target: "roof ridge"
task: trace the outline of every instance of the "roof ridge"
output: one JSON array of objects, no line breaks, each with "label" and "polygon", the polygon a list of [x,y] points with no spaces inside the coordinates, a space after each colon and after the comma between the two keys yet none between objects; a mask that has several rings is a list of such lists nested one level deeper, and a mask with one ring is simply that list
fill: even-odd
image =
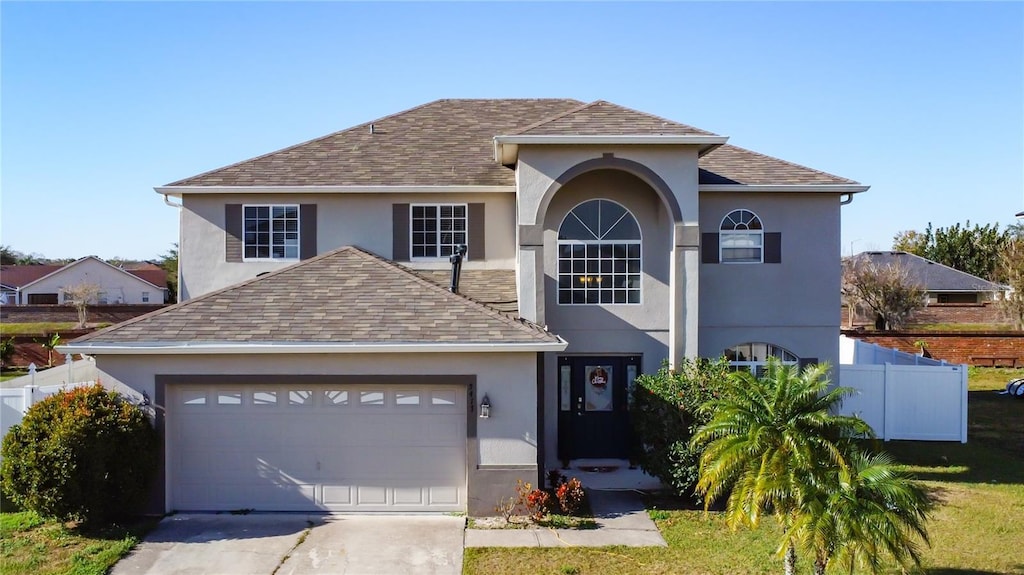
[{"label": "roof ridge", "polygon": [[351,246],[343,246],[316,256],[270,272],[262,273],[254,277],[222,288],[185,301],[170,305],[90,333],[75,339],[74,341],[86,341],[95,337],[120,328],[126,327],[148,318],[166,313],[208,300],[225,292],[246,286],[257,281],[264,280],[289,270],[315,262],[347,249],[351,249]]},{"label": "roof ridge", "polygon": [[634,113],[665,122],[689,128],[701,132],[706,132],[710,135],[720,135],[689,124],[686,124],[657,115],[612,102],[603,100],[599,100],[594,103],[605,103]]},{"label": "roof ridge", "polygon": [[199,178],[217,172],[257,161],[270,156],[323,140],[373,124],[419,110],[429,105],[448,100],[444,99],[436,99],[417,106],[345,128],[292,145],[265,153],[257,156],[208,170],[198,174],[177,180],[166,185],[165,187],[170,187],[178,185],[182,182]]},{"label": "roof ridge", "polygon": [[535,323],[520,317],[513,317],[509,314],[505,313],[466,295],[448,290],[416,273],[412,270],[395,262],[356,246],[351,246],[353,250],[380,265],[401,272],[419,284],[424,285],[437,292],[459,298],[474,306],[494,318],[514,324],[516,328],[526,332],[533,333],[538,332],[552,336],[553,334]]},{"label": "roof ridge", "polygon": [[507,135],[519,135],[572,114],[586,109],[602,101],[600,100],[596,100],[588,103],[583,103],[576,107],[529,125]]},{"label": "roof ridge", "polygon": [[[806,170],[832,178],[843,180],[848,183],[859,184],[860,182],[841,176],[790,161],[742,147],[727,143],[722,145],[721,148],[731,148],[739,150],[782,163],[801,169]],[[707,154],[709,156],[714,154],[715,149]]]}]

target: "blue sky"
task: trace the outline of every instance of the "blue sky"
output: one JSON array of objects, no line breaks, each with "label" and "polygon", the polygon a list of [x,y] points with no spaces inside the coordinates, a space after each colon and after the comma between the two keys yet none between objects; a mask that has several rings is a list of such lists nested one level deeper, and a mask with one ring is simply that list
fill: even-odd
[{"label": "blue sky", "polygon": [[178,215],[152,188],[443,97],[571,97],[586,101],[603,99],[730,136],[731,143],[870,184],[873,188],[843,209],[843,252],[889,248],[896,231],[971,222],[1010,224],[1024,205],[1024,3],[442,3],[4,3],[0,4],[0,242],[17,250],[56,257],[156,258],[178,240]]}]

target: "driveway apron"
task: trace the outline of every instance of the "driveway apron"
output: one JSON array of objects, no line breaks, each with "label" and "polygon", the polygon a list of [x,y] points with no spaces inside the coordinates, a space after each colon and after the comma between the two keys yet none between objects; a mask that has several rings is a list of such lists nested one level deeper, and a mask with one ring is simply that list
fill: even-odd
[{"label": "driveway apron", "polygon": [[399,573],[403,575],[434,574],[459,574],[462,569],[464,518],[444,516],[333,516],[297,514],[183,514],[165,518],[130,555],[115,565],[110,575],[276,575],[333,574],[363,575]]}]

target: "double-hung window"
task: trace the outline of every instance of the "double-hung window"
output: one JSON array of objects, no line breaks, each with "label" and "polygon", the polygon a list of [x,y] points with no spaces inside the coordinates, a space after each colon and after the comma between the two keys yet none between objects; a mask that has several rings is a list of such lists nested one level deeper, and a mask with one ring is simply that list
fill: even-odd
[{"label": "double-hung window", "polygon": [[764,259],[764,235],[762,223],[759,217],[751,211],[744,209],[731,211],[721,222],[719,239],[720,263],[762,263]]},{"label": "double-hung window", "polygon": [[445,258],[455,253],[459,245],[468,244],[467,204],[411,204],[411,258]]},{"label": "double-hung window", "polygon": [[243,210],[244,260],[299,260],[299,205],[244,205]]}]

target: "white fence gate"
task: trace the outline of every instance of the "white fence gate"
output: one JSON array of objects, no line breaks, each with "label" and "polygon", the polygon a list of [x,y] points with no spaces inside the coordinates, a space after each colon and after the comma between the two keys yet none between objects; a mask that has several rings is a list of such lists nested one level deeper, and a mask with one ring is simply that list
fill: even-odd
[{"label": "white fence gate", "polygon": [[925,366],[907,365],[857,365],[839,365],[839,382],[841,386],[855,388],[857,392],[844,400],[840,412],[847,415],[856,415],[872,426],[879,439],[891,440],[957,441],[967,443],[968,374],[966,365]]},{"label": "white fence gate", "polygon": [[66,384],[38,387],[31,384],[21,388],[6,388],[0,389],[0,438],[6,435],[9,429],[22,421],[24,415],[31,406],[45,398],[67,389],[94,384],[93,380]]}]

